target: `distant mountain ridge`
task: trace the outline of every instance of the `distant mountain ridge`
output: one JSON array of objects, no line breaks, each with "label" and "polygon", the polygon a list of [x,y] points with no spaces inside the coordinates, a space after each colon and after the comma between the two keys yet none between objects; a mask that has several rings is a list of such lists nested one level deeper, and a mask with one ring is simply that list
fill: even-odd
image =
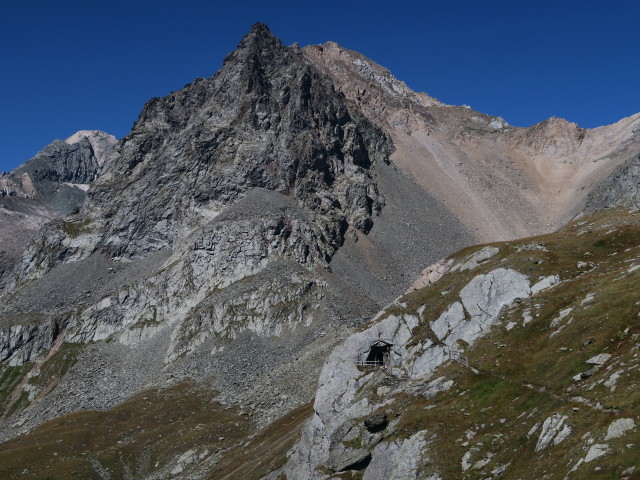
[{"label": "distant mountain ridge", "polygon": [[0,178],[0,286],[25,247],[40,228],[53,219],[67,215],[79,207],[84,200],[89,185],[96,179],[107,155],[117,140],[113,136],[97,130],[80,131],[70,137],[66,141],[56,140],[36,154],[33,158],[9,172],[4,172]]}]

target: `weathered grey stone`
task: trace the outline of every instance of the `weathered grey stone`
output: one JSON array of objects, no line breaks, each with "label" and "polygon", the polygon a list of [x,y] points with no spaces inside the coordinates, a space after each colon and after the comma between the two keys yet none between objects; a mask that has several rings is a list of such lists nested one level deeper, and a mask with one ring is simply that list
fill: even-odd
[{"label": "weathered grey stone", "polygon": [[[357,394],[373,374],[358,370],[356,363],[359,354],[367,349],[372,342],[383,339],[393,345],[390,356],[392,367],[391,371],[399,376],[407,376],[413,380],[422,380],[429,377],[437,367],[451,358],[451,348],[458,339],[463,339],[471,345],[478,338],[489,331],[490,327],[497,322],[501,309],[517,298],[529,297],[531,291],[528,277],[513,270],[505,269],[496,269],[488,273],[476,276],[461,291],[460,302],[455,302],[430,326],[445,345],[436,345],[427,340],[423,344],[408,348],[407,344],[411,337],[411,331],[418,323],[419,319],[412,315],[385,315],[384,311],[380,313],[381,321],[374,319],[367,329],[350,336],[331,353],[322,370],[314,405],[316,414],[303,431],[302,438],[293,449],[285,470],[290,479],[313,478],[316,467],[325,464],[331,454],[332,444],[327,440],[352,420],[369,414],[375,407],[365,398],[360,399]],[[466,320],[464,305],[468,306],[467,310],[471,318]]]},{"label": "weathered grey stone", "polygon": [[24,323],[0,328],[0,361],[7,361],[9,366],[19,366],[27,362],[35,360],[42,352],[48,350],[53,344],[64,325],[66,318],[52,320],[48,320],[44,322]]},{"label": "weathered grey stone", "polygon": [[597,355],[592,357],[585,362],[588,364],[600,366],[604,365],[611,357],[611,354],[603,353]]},{"label": "weathered grey stone", "polygon": [[370,457],[370,453],[368,449],[360,448],[356,449],[348,448],[339,449],[335,448],[331,450],[331,454],[328,460],[327,467],[336,472],[359,469],[359,464],[363,463]]},{"label": "weathered grey stone", "polygon": [[[569,427],[565,430],[565,422],[568,418],[568,416],[556,413],[545,420],[543,424],[542,429],[535,447],[535,452],[540,451],[548,447],[553,441],[555,445],[563,440],[570,434],[571,430]],[[556,443],[554,440],[559,437],[561,438]]]},{"label": "weathered grey stone", "polygon": [[435,397],[438,393],[449,390],[453,385],[454,381],[450,379],[448,380],[444,377],[439,377],[427,383],[421,393],[425,398],[430,399]]},{"label": "weathered grey stone", "polygon": [[389,423],[386,414],[377,414],[368,418],[364,421],[364,425],[370,433],[375,433],[385,429]]},{"label": "weathered grey stone", "polygon": [[608,428],[607,433],[605,437],[605,441],[622,437],[629,431],[635,429],[635,421],[631,418],[620,418],[613,421]]},{"label": "weathered grey stone", "polygon": [[371,461],[364,473],[363,480],[404,480],[417,478],[417,473],[418,467],[428,462],[428,455],[425,455],[424,450],[427,445],[425,438],[426,432],[417,432],[407,439],[380,443],[373,450],[371,456]]},{"label": "weathered grey stone", "polygon": [[600,182],[591,192],[587,197],[585,210],[589,212],[609,207],[621,206],[629,208],[640,208],[640,155],[635,155],[617,167],[612,174]]},{"label": "weathered grey stone", "polygon": [[609,446],[606,444],[595,444],[590,447],[584,460],[585,463],[587,463],[604,456],[609,452]]},{"label": "weathered grey stone", "polygon": [[459,263],[454,265],[451,269],[452,272],[458,271],[462,271],[473,270],[482,263],[496,255],[500,250],[496,247],[490,246],[486,246],[470,255],[464,259]]},{"label": "weathered grey stone", "polygon": [[534,295],[548,288],[557,284],[560,280],[559,275],[550,275],[540,280],[531,287],[531,294]]}]

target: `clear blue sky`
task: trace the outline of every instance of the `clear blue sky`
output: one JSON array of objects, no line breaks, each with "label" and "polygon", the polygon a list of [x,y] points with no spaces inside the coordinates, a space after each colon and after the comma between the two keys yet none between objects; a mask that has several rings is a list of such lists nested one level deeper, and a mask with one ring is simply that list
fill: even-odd
[{"label": "clear blue sky", "polygon": [[638,41],[640,1],[470,1],[442,0],[438,2],[366,1],[246,1],[224,2],[183,0],[174,2],[150,1],[26,1],[4,1],[0,14],[0,170],[11,169],[29,158],[55,138],[65,138],[80,129],[101,129],[119,137],[125,136],[146,100],[179,89],[197,77],[211,77],[223,60],[256,21],[265,22],[284,43],[313,44],[332,40],[362,53],[386,67],[415,90],[425,91],[448,104],[469,104],[476,110],[502,116],[512,125],[529,126],[555,114],[587,128],[607,124],[640,111],[640,45]]}]

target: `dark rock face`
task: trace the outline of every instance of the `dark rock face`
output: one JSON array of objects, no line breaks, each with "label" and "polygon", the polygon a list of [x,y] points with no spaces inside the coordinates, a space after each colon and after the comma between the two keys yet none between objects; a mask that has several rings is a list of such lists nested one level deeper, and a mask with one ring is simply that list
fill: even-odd
[{"label": "dark rock face", "polygon": [[88,139],[84,138],[76,143],[70,144],[60,140],[56,140],[42,150],[31,160],[14,171],[15,176],[27,172],[36,184],[45,181],[60,183],[65,182],[83,184],[91,183],[97,176],[99,168],[98,160]]},{"label": "dark rock face", "polygon": [[171,247],[200,222],[194,211],[202,209],[213,211],[233,203],[248,190],[256,187],[276,191],[291,198],[314,217],[309,221],[321,226],[322,243],[327,245],[323,254],[330,257],[350,227],[367,233],[373,223],[372,217],[383,205],[370,167],[376,162],[385,161],[392,148],[384,134],[355,112],[349,111],[343,97],[296,49],[284,47],[262,24],[257,24],[226,59],[220,71],[210,79],[199,79],[182,90],[148,101],[130,134],[121,141],[101,180],[96,183],[84,212],[95,219],[106,218],[100,247],[114,256],[134,256],[160,248]]},{"label": "dark rock face", "polygon": [[370,433],[376,433],[381,431],[385,429],[388,425],[388,420],[386,415],[382,414],[377,414],[368,418],[364,421],[364,425]]},{"label": "dark rock face", "polygon": [[631,208],[640,208],[640,156],[635,156],[615,169],[611,175],[597,185],[587,197],[585,211],[592,212],[604,208],[620,206]]},{"label": "dark rock face", "polygon": [[105,157],[116,142],[115,138],[103,132],[97,131],[84,131],[76,134],[66,141],[56,140],[36,154],[33,158],[0,178],[0,197],[13,197],[35,199],[61,216],[71,213],[84,200],[85,190],[75,185],[87,186],[97,178]]},{"label": "dark rock face", "polygon": [[14,325],[8,327],[0,326],[0,361],[7,362],[9,366],[16,365],[21,365],[26,362],[35,360],[41,351],[51,348],[60,332],[61,328],[64,324],[65,318],[63,317],[55,320],[49,319],[43,323],[30,323]]}]

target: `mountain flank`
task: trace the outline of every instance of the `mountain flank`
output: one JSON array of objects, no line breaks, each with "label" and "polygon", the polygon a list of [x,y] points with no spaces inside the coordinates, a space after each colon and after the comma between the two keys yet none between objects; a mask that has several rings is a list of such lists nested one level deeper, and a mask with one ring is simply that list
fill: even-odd
[{"label": "mountain flank", "polygon": [[78,132],[64,141],[56,140],[39,152],[31,159],[10,172],[4,172],[0,178],[0,289],[8,273],[19,258],[24,248],[45,223],[73,212],[83,202],[86,190],[97,177],[108,153],[116,142],[116,138],[101,131],[94,130]]},{"label": "mountain flank", "polygon": [[302,48],[304,55],[334,80],[336,87],[370,119],[392,138],[395,149],[391,160],[432,195],[437,198],[474,233],[478,242],[504,240],[551,232],[564,224],[584,208],[585,198],[598,182],[610,175],[616,167],[636,157],[640,132],[640,114],[625,118],[613,125],[586,130],[560,118],[552,118],[528,128],[511,127],[501,118],[482,114],[467,107],[446,105],[423,93],[415,93],[385,69],[358,53],[329,42],[323,45]]}]

